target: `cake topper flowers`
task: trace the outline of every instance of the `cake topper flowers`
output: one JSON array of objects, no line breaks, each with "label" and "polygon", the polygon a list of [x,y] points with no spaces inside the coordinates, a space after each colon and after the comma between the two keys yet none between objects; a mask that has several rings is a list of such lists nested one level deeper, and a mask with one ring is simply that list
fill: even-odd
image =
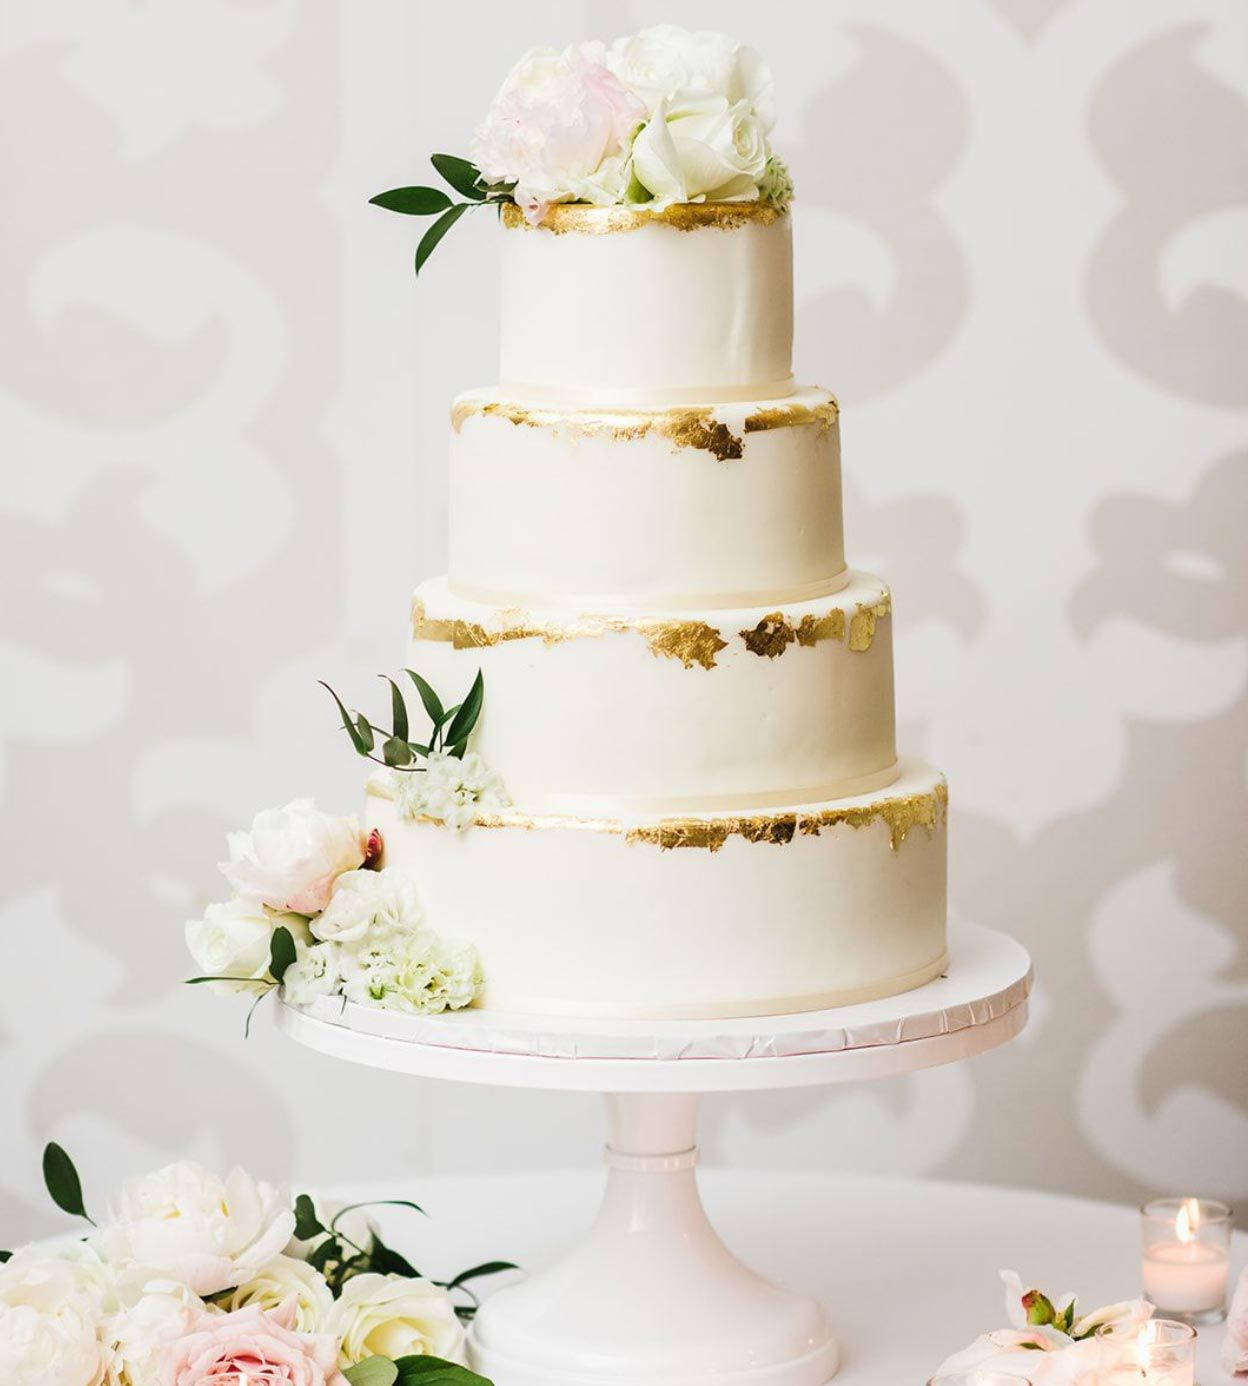
[{"label": "cake topper flowers", "polygon": [[774,78],[757,51],[723,34],[660,24],[606,45],[596,40],[558,50],[536,47],[522,56],[507,76],[471,142],[471,161],[439,153],[432,164],[460,201],[438,187],[416,186],[391,189],[370,201],[401,214],[436,217],[419,242],[415,262],[417,273],[451,227],[472,207],[514,204],[531,224],[539,224],[553,204],[628,205],[657,212],[675,203],[764,201],[783,209],[794,194],[787,168],[771,151],[769,137],[775,118]]}]

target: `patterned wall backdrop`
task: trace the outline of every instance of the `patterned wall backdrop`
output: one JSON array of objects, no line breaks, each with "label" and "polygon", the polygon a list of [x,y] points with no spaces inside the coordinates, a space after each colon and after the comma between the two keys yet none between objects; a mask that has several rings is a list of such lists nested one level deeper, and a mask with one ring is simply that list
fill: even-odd
[{"label": "patterned wall backdrop", "polygon": [[765,50],[778,74],[782,116],[775,140],[797,170],[798,371],[842,396],[850,557],[894,581],[902,740],[947,769],[953,786],[952,911],[1022,938],[1040,973],[1033,1025],[1020,1043],[971,1064],[853,1089],[717,1099],[707,1113],[711,1160],[788,1168],[869,1167],[1056,1188],[1121,1199],[1190,1188],[1248,1202],[1248,7],[1239,0],[834,0],[761,6],[728,0],[490,6],[383,0],[7,1],[0,24],[3,332],[0,679],[1,987],[0,1221],[8,1241],[50,1227],[36,1179],[42,1143],[61,1140],[101,1188],[178,1152],[311,1180],[570,1163],[592,1159],[600,1128],[595,1098],[423,1084],[316,1058],[260,1022],[244,1043],[240,1008],[186,987],[181,923],[214,897],[225,830],[300,792],[349,811],[361,789],[316,678],[357,689],[400,657],[409,589],[444,564],[446,410],[451,393],[495,376],[494,230],[484,218],[448,239],[417,288],[410,274],[412,226],[366,206],[369,194],[415,177],[427,149],[461,150],[504,70],[523,47],[670,20],[729,29]]}]

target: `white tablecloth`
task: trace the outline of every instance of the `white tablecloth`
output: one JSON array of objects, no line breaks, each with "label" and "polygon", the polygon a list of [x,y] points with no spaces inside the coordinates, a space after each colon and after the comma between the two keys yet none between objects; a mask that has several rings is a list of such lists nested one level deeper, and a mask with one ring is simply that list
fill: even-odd
[{"label": "white tablecloth", "polygon": [[[943,1358],[988,1328],[1004,1326],[1003,1294],[996,1271],[1008,1267],[1053,1295],[1075,1290],[1085,1309],[1139,1293],[1139,1215],[1131,1208],[1033,1192],[939,1182],[710,1169],[702,1172],[703,1199],[718,1230],[737,1255],[765,1275],[823,1300],[844,1353],[836,1386],[921,1386]],[[572,1173],[411,1178],[339,1191],[352,1196],[409,1197],[422,1204],[432,1218],[395,1210],[377,1210],[384,1232],[423,1272],[441,1277],[482,1260],[504,1258],[535,1269],[557,1258],[594,1218],[603,1175],[580,1170]],[[1201,1330],[1200,1386],[1225,1386],[1230,1380],[1217,1363],[1223,1329]],[[1248,1235],[1236,1234],[1231,1274],[1248,1262]]]}]

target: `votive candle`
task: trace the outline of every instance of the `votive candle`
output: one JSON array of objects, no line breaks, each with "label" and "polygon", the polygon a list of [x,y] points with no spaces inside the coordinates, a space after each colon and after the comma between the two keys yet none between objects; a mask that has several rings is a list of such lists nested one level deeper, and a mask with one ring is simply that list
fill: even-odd
[{"label": "votive candle", "polygon": [[1158,1199],[1145,1205],[1141,1211],[1143,1292],[1148,1299],[1163,1314],[1190,1321],[1202,1322],[1217,1321],[1224,1317],[1229,1271],[1231,1211],[1225,1203],[1191,1197]]},{"label": "votive candle", "polygon": [[1125,1330],[1114,1325],[1106,1325],[1097,1335],[1101,1348],[1101,1358],[1098,1380],[1108,1386],[1173,1386],[1195,1386],[1196,1330],[1188,1324],[1174,1320],[1152,1319],[1140,1326]]}]

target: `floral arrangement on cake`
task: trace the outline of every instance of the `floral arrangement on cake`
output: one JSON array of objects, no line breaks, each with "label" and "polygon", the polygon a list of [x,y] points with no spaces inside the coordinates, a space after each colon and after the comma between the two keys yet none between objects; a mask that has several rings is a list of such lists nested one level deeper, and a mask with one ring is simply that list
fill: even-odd
[{"label": "floral arrangement on cake", "polygon": [[[98,1226],[88,1215],[76,1167],[61,1146],[49,1144],[43,1157],[44,1181],[58,1208],[92,1225],[86,1237],[0,1254],[0,1380],[8,1386],[317,1386],[490,1386],[464,1366],[464,1325],[476,1311],[473,1281],[516,1267],[502,1260],[476,1265],[441,1283],[427,1278],[381,1238],[362,1204],[330,1207],[258,1180],[238,1168],[222,1177],[193,1162],[178,1162],[126,1183]],[[384,1200],[420,1213],[420,1206],[406,1200]]]},{"label": "floral arrangement on cake", "polygon": [[1072,1293],[1053,1299],[1037,1289],[1025,1289],[1016,1271],[1004,1270],[999,1273],[1005,1288],[1005,1312],[1010,1326],[983,1334],[965,1349],[944,1360],[935,1377],[965,1372],[999,1373],[1008,1376],[1018,1376],[1039,1386],[1096,1386],[1103,1363],[1103,1346],[1095,1340],[1101,1330],[1108,1329],[1125,1334],[1147,1322],[1154,1311],[1148,1301],[1140,1298],[1107,1305],[1083,1315],[1076,1313],[1076,1296]]},{"label": "floral arrangement on cake", "polygon": [[721,33],[663,24],[605,44],[594,40],[566,48],[531,48],[511,69],[475,134],[468,159],[442,154],[432,156],[433,166],[459,200],[438,187],[398,187],[371,198],[376,205],[401,214],[435,217],[419,244],[414,260],[417,273],[451,227],[474,206],[514,204],[536,226],[554,204],[622,205],[658,212],[676,203],[763,201],[784,210],[794,193],[787,166],[771,150],[769,136],[775,120],[774,77],[757,51]]},{"label": "floral arrangement on cake", "polygon": [[[326,995],[410,1014],[431,1014],[470,1007],[481,988],[482,974],[476,948],[444,938],[427,925],[417,886],[407,874],[385,867],[381,833],[365,831],[358,819],[322,813],[310,799],[301,799],[256,815],[250,829],[227,836],[228,859],[219,866],[234,893],[185,925],[186,944],[202,974],[188,980],[221,992],[253,994],[253,1007],[280,986],[290,1004],[303,1007]],[[432,725],[423,742],[411,737],[409,713],[400,686],[390,678],[392,725],[388,730],[346,706],[330,688],[355,750],[387,769],[397,807],[405,817],[429,817],[461,832],[482,808],[504,807],[509,801],[501,780],[468,745],[484,704],[484,685],[480,672],[463,702],[448,708],[421,675],[407,670]]]}]

